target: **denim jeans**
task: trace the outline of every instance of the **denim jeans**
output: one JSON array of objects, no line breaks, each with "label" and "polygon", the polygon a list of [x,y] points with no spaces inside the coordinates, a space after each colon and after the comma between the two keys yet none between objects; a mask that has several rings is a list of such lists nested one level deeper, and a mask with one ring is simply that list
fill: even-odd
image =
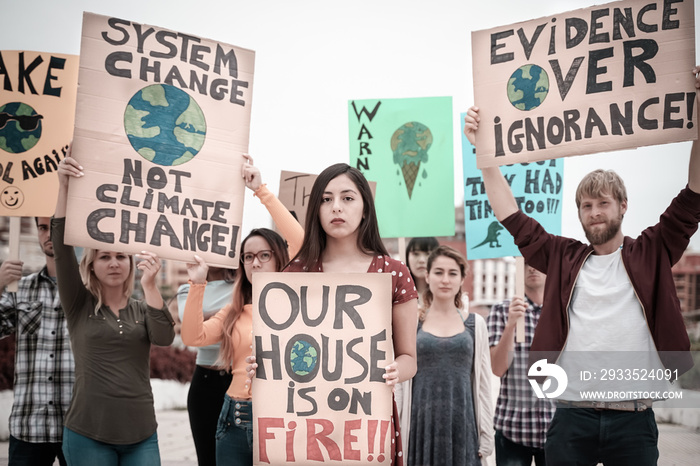
[{"label": "denim jeans", "polygon": [[22,441],[10,435],[9,442],[9,461],[8,466],[52,466],[57,457],[61,466],[66,466],[66,461],[63,455],[61,443],[33,443]]},{"label": "denim jeans", "polygon": [[530,447],[513,442],[504,436],[500,430],[495,430],[495,440],[496,466],[530,466],[534,457],[536,466],[545,466],[545,456],[544,449]]},{"label": "denim jeans", "polygon": [[548,431],[545,446],[546,461],[549,466],[566,465],[594,465],[598,463],[617,466],[650,466],[658,464],[658,431],[652,408],[639,412],[634,412],[611,410],[598,410],[591,408],[564,408],[558,405]]},{"label": "denim jeans", "polygon": [[63,440],[63,451],[69,466],[141,466],[145,465],[154,466],[161,466],[158,444],[157,433],[138,443],[126,445],[109,444],[91,439],[64,427]]},{"label": "denim jeans", "polygon": [[253,438],[252,401],[233,400],[226,394],[219,419],[216,434],[216,448],[217,466],[232,465],[252,465],[253,459]]}]

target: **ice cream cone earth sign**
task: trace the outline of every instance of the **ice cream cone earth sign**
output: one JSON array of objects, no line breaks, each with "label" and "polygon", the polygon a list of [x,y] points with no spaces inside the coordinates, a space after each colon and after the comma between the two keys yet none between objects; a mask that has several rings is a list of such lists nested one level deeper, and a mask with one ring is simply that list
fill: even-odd
[{"label": "ice cream cone earth sign", "polygon": [[452,97],[422,97],[418,98],[353,100],[348,102],[350,153],[349,164],[362,172],[366,179],[377,183],[375,202],[380,234],[383,238],[425,236],[450,236],[454,234],[454,191]]},{"label": "ice cream cone earth sign", "polygon": [[400,166],[401,168],[409,198],[411,198],[416,179],[418,175],[421,162],[428,160],[428,150],[432,144],[433,138],[430,129],[426,126],[417,122],[410,122],[403,125],[395,131],[391,139],[391,148],[393,152],[393,157],[394,163]]}]

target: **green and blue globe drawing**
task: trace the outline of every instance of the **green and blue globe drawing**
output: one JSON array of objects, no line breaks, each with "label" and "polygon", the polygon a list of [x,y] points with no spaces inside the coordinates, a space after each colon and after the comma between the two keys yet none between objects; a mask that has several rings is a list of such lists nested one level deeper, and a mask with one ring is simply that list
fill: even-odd
[{"label": "green and blue globe drawing", "polygon": [[545,70],[538,66],[533,64],[526,64],[515,70],[509,79],[507,87],[507,91],[508,97],[512,105],[519,110],[528,111],[536,108],[544,102],[549,90],[549,81],[548,76]]},{"label": "green and blue globe drawing", "polygon": [[293,372],[301,377],[312,373],[318,361],[318,349],[307,341],[303,340],[298,340],[293,343],[289,356],[290,364]]},{"label": "green and blue globe drawing", "polygon": [[204,144],[206,133],[206,122],[203,112],[195,100],[188,94],[182,90],[172,86],[163,84],[154,84],[143,88],[132,97],[127,106],[124,115],[124,125],[127,136],[132,146],[142,157],[159,165],[170,166],[183,164],[195,157]]},{"label": "green and blue globe drawing", "polygon": [[11,102],[0,106],[0,148],[6,152],[16,154],[24,152],[34,147],[38,142],[42,133],[42,124],[41,120],[43,116],[38,114],[31,106],[21,102]]}]

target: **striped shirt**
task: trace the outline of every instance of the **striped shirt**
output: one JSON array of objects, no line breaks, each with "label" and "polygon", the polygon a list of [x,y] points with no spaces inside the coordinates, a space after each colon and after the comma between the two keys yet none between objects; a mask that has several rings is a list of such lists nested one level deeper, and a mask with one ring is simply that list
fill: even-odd
[{"label": "striped shirt", "polygon": [[64,417],[70,403],[74,378],[74,362],[65,320],[58,296],[57,286],[45,267],[39,272],[20,279],[17,293],[4,291],[0,299],[0,337],[15,333],[16,339],[14,386],[14,400],[9,421],[10,434],[20,440],[32,443],[61,443]]},{"label": "striped shirt", "polygon": [[[524,317],[525,321],[525,342],[514,344],[514,354],[512,363],[501,379],[501,384],[494,417],[494,428],[502,432],[505,437],[515,443],[533,448],[544,448],[546,433],[555,410],[554,404],[549,400],[536,397],[527,378],[529,350],[541,312],[541,306],[536,305],[526,296],[528,306]],[[508,300],[493,306],[487,318],[487,323],[489,334],[489,344],[492,348],[499,343],[508,319],[508,312],[510,301]]]}]

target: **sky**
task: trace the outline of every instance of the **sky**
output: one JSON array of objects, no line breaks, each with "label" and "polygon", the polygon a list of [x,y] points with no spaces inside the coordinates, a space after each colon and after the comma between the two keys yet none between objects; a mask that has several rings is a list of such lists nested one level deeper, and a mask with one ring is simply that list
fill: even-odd
[{"label": "sky", "polygon": [[[349,161],[347,101],[357,99],[447,96],[453,97],[454,133],[455,205],[463,204],[460,127],[457,116],[473,103],[471,52],[471,31],[497,27],[594,5],[591,0],[493,0],[485,3],[462,0],[355,0],[348,2],[321,0],[197,0],[118,0],[0,0],[0,49],[79,54],[83,10],[187,33],[254,50],[256,57],[249,151],[272,193],[278,191],[280,170],[317,173],[335,162]],[[616,169],[627,184],[629,205],[622,232],[634,237],[654,222],[686,183],[690,141],[609,153],[566,158],[564,174],[562,234],[585,241],[574,203],[575,188],[582,177],[594,168]],[[272,224],[265,208],[247,190],[242,232]],[[700,234],[691,241],[691,248],[700,252]],[[700,40],[696,34],[696,61]]]}]

